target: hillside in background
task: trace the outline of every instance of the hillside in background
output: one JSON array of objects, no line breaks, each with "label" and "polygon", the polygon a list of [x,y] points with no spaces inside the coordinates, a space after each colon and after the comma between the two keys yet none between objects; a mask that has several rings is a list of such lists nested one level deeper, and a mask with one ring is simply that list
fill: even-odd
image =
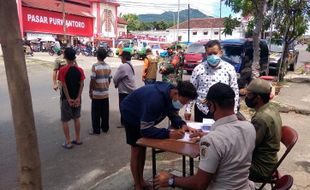
[{"label": "hillside in background", "polygon": [[[168,11],[161,14],[144,14],[138,15],[139,20],[142,22],[153,22],[164,21],[172,23],[173,21],[173,13],[175,16],[175,22],[177,22],[177,12]],[[190,18],[212,18],[212,16],[209,16],[203,13],[197,9],[190,9]],[[188,10],[186,9],[181,11],[180,12],[180,22],[182,22],[188,20]]]}]

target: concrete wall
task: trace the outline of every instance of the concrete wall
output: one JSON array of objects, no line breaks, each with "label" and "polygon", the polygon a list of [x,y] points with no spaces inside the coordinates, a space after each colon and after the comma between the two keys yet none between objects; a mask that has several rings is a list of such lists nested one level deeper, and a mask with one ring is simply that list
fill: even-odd
[{"label": "concrete wall", "polygon": [[[204,28],[206,29],[200,28],[193,28],[191,29],[190,30],[190,42],[196,42],[200,40],[208,40],[213,39],[211,40],[219,39],[220,37],[220,32],[222,33],[224,29],[214,28]],[[179,36],[180,39],[181,37],[180,41],[187,41],[188,39],[188,30],[186,29],[180,29],[178,33],[177,30],[172,29],[168,29],[169,32],[167,36],[167,41],[172,42],[177,40],[177,36]],[[234,30],[232,35],[226,35],[221,34],[221,39],[229,39],[240,38],[244,38],[244,34],[241,28],[238,28]]]}]

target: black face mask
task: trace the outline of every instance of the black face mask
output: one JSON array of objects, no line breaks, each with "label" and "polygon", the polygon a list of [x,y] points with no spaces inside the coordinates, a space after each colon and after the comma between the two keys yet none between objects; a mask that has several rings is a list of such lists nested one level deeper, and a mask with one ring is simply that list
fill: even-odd
[{"label": "black face mask", "polygon": [[214,110],[212,112],[210,108],[211,106],[211,104],[209,104],[207,105],[209,110],[208,114],[207,114],[210,118],[214,119],[214,114],[216,110],[215,104],[213,103]]},{"label": "black face mask", "polygon": [[255,102],[256,96],[252,98],[251,99],[247,97],[245,97],[245,101],[246,105],[250,108],[255,108],[255,107],[257,104],[256,100]]}]

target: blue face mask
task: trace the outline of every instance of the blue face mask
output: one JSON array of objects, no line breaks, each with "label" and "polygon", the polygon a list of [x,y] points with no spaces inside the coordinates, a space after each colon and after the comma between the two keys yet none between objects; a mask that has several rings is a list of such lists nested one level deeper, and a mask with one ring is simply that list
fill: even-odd
[{"label": "blue face mask", "polygon": [[210,66],[215,67],[220,63],[221,59],[219,56],[215,55],[210,55],[208,56],[207,57],[207,61]]},{"label": "blue face mask", "polygon": [[184,106],[183,105],[179,100],[174,101],[176,100],[172,100],[172,104],[174,108],[179,110],[180,109]]}]

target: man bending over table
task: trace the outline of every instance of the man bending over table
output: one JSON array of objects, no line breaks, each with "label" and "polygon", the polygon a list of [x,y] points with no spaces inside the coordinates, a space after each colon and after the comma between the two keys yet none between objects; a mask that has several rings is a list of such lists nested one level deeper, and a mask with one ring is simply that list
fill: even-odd
[{"label": "man bending over table", "polygon": [[[136,144],[137,140],[142,137],[161,139],[171,138],[174,139],[179,139],[183,137],[185,130],[191,130],[181,118],[178,114],[178,112],[184,105],[197,98],[197,93],[195,87],[189,82],[184,82],[180,81],[177,86],[167,83],[161,82],[157,82],[153,84],[144,86],[134,91],[123,100],[121,104],[121,112],[125,127],[127,142],[127,144],[131,145],[131,156],[130,165],[135,185],[135,190],[142,190],[150,187],[150,185],[145,182],[143,177],[143,173],[145,162],[146,148]],[[171,127],[176,130],[171,130],[164,128],[158,128],[154,126],[160,123],[167,115],[171,121]]]}]

